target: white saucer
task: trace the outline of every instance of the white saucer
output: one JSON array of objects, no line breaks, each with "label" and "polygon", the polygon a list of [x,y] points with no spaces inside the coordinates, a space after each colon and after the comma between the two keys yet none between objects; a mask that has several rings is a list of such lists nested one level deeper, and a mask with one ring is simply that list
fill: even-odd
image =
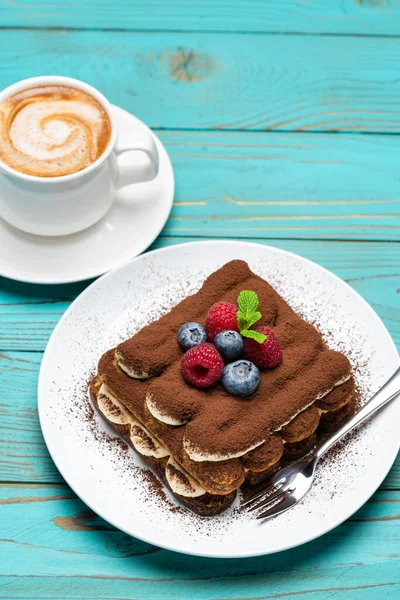
[{"label": "white saucer", "polygon": [[[74,282],[96,277],[140,254],[153,242],[163,228],[171,210],[174,196],[174,177],[171,163],[164,146],[153,133],[157,146],[160,160],[158,176],[152,182],[128,186],[121,191],[108,214],[100,221],[90,228],[76,234],[60,237],[43,237],[24,233],[12,227],[0,219],[0,275],[16,280],[32,283],[54,284]],[[125,110],[114,106],[120,131],[149,131],[146,125]],[[123,202],[127,197],[136,199],[133,204]],[[141,153],[137,153],[137,160],[143,160]],[[124,160],[129,160],[129,155]]]},{"label": "white saucer", "polygon": [[129,336],[198,288],[207,275],[228,261],[237,258],[245,259],[254,271],[266,279],[300,312],[310,321],[318,323],[320,330],[327,335],[330,347],[346,352],[352,362],[356,381],[363,399],[369,398],[399,366],[399,355],[387,330],[371,307],[343,281],[314,263],[282,250],[251,243],[228,241],[208,241],[169,247],[144,254],[98,279],[83,292],[67,310],[52,334],[41,365],[38,389],[38,408],[43,435],[50,453],[64,479],[88,506],[119,529],[159,547],[196,555],[219,557],[246,557],[275,552],[297,546],[325,533],[348,518],[363,505],[381,483],[394,461],[399,448],[398,424],[400,419],[400,400],[396,401],[380,412],[370,423],[345,442],[334,458],[326,460],[318,469],[316,482],[302,502],[278,517],[262,524],[238,509],[238,501],[220,516],[204,519],[179,508],[172,496],[168,495],[170,504],[160,500],[140,467],[143,463],[134,451],[115,443],[115,434],[103,420],[91,414],[86,385],[102,353]]}]

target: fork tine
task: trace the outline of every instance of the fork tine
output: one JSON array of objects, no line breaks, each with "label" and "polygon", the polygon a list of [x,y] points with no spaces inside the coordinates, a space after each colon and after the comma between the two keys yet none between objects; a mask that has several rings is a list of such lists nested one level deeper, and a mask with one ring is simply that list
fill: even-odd
[{"label": "fork tine", "polygon": [[263,483],[263,487],[252,493],[242,501],[241,506],[244,507],[248,505],[259,498],[260,498],[276,487],[279,489],[284,485],[286,481],[286,477],[282,477],[275,483],[270,483],[270,478]]},{"label": "fork tine", "polygon": [[278,515],[284,512],[290,508],[299,501],[296,498],[292,496],[290,492],[287,492],[287,495],[278,502],[255,518],[260,519],[265,519],[273,517]]},{"label": "fork tine", "polygon": [[[286,495],[287,491],[287,488],[283,485],[274,492],[266,497],[263,497],[261,502],[256,502],[248,508],[248,512],[252,512],[253,511],[261,508],[274,501],[278,499],[283,495]],[[249,506],[248,503],[247,506]]]}]

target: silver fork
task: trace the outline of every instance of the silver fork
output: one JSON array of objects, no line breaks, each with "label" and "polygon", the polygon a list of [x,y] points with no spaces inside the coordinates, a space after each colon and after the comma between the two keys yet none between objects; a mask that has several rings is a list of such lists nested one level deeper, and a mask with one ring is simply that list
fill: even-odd
[{"label": "silver fork", "polygon": [[312,456],[301,460],[280,470],[273,474],[254,491],[251,495],[246,497],[240,506],[248,508],[249,512],[269,507],[261,513],[257,515],[256,519],[263,519],[270,518],[284,512],[300,501],[310,489],[314,479],[317,463],[328,450],[348,433],[365,421],[384,406],[390,402],[400,394],[400,366],[391,377],[375,395],[346,423],[333,435],[320,446]]}]

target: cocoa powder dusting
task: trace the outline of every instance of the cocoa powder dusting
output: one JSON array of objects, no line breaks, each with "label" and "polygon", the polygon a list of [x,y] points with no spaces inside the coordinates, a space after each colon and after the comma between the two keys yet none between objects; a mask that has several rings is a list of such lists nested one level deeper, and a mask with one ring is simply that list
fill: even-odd
[{"label": "cocoa powder dusting", "polygon": [[[200,453],[228,456],[242,452],[247,448],[263,442],[269,435],[314,401],[317,395],[332,388],[336,382],[350,373],[350,363],[344,355],[326,347],[319,332],[295,313],[280,295],[264,280],[253,273],[245,262],[236,260],[228,263],[209,277],[198,292],[182,301],[173,309],[157,321],[145,327],[131,338],[117,347],[116,352],[120,365],[157,375],[144,383],[127,378],[125,374],[117,371],[111,361],[113,351],[99,362],[99,373],[115,395],[169,447],[172,442],[174,452],[179,453],[173,432],[159,426],[146,411],[145,400],[147,393],[161,413],[176,418],[184,423],[184,438],[189,445]],[[219,385],[203,391],[187,385],[181,374],[180,361],[183,353],[177,341],[177,331],[184,322],[194,320],[203,323],[210,306],[217,301],[235,302],[242,289],[251,289],[258,294],[262,318],[259,323],[273,328],[283,350],[283,362],[275,369],[262,372],[260,386],[252,396],[246,399],[232,397]]]},{"label": "cocoa powder dusting", "polygon": [[[203,525],[211,521],[192,514],[172,501],[164,486],[150,470],[136,464],[133,453],[121,438],[111,434],[104,429],[104,423],[94,412],[88,397],[88,384],[84,384],[74,391],[73,401],[66,409],[70,417],[85,434],[86,443],[97,445],[100,453],[115,464],[116,471],[129,489],[143,491],[143,502],[154,502],[172,515],[178,514],[180,519],[187,525],[187,536],[195,536],[200,533],[214,536],[228,528],[232,520],[247,519],[246,515],[236,506],[220,517],[214,517],[209,530]],[[263,323],[275,327],[286,356],[294,337],[307,346],[315,358],[332,338],[334,347],[344,351],[351,360],[354,374],[359,385],[356,396],[352,403],[352,411],[361,405],[369,394],[368,382],[370,377],[368,370],[368,360],[357,348],[357,344],[349,344],[349,340],[339,343],[325,327],[314,320],[315,329],[310,323],[293,330],[301,320],[288,305],[282,313],[278,307],[280,296],[271,288],[272,292],[268,292],[268,306],[262,306]],[[156,389],[163,379],[167,382],[176,383],[173,367],[179,360],[180,350],[175,343],[176,329],[186,320],[204,320],[206,310],[194,311],[190,306],[191,299],[187,298],[187,315],[185,311],[177,324],[175,317],[169,320],[165,318],[172,314],[173,310],[160,320],[165,319],[164,329],[175,332],[173,348],[169,338],[165,337],[165,344],[158,344],[162,351],[151,372],[160,376],[149,382],[137,382],[124,376],[123,380],[115,365],[113,349],[103,356],[99,365],[99,371],[108,383],[115,384],[127,407],[138,414],[138,419],[145,423],[148,416],[143,399],[149,389]],[[362,436],[361,432],[347,437],[343,442],[334,447],[318,469],[316,485],[308,496],[311,501],[315,490],[328,488],[330,499],[340,493],[341,488],[335,488],[335,478],[330,477],[330,466],[339,460],[350,466],[360,467],[356,441]],[[179,414],[190,420],[198,415],[206,401],[191,400],[187,394],[188,399],[181,403],[182,397],[175,404],[176,395],[166,401],[172,414]],[[226,286],[223,299],[235,302],[239,290],[246,288],[264,294],[265,289],[254,275],[240,283],[233,279],[231,286]],[[133,366],[140,367],[153,360],[150,346],[155,343],[154,338],[142,356],[135,356],[136,349],[126,341],[124,358]],[[238,427],[238,421],[227,410],[217,424],[218,431],[229,431],[232,426]],[[328,361],[326,366],[332,380],[338,369],[344,372],[349,364]],[[168,446],[175,450],[178,461],[183,435],[181,430],[180,436],[167,438]],[[210,290],[205,297],[207,308],[214,302],[221,299]],[[285,279],[279,280],[279,275],[275,275],[274,284],[284,292],[288,289]],[[158,307],[159,315],[172,309],[169,300],[166,304]],[[239,426],[239,438],[250,424],[247,420],[244,429]],[[307,397],[304,385],[299,392]],[[194,283],[188,281],[187,289],[192,289]],[[289,362],[292,369],[295,361],[291,358]],[[305,313],[309,318],[311,313],[307,308]],[[216,480],[221,475],[217,467]],[[275,413],[275,422],[281,417]],[[299,315],[303,310],[296,306]],[[200,431],[199,437],[200,443],[203,437]],[[222,403],[226,399],[221,393]],[[134,399],[140,396],[140,403]],[[324,332],[322,338],[318,330]],[[221,465],[226,473],[226,465]],[[302,295],[298,292],[296,299]],[[236,461],[228,461],[234,465]]]}]

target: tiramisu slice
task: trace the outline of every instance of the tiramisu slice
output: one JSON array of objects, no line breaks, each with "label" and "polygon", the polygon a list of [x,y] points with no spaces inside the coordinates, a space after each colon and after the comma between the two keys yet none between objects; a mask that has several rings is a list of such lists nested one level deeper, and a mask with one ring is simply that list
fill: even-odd
[{"label": "tiramisu slice", "polygon": [[199,292],[182,301],[167,314],[103,356],[99,362],[98,375],[91,387],[92,399],[97,409],[131,446],[149,462],[172,492],[192,510],[204,515],[216,514],[232,502],[239,487],[245,483],[252,485],[260,481],[286,461],[312,450],[320,434],[343,422],[351,413],[354,384],[348,359],[342,354],[328,348],[316,328],[297,315],[276,291],[265,281],[253,273],[245,262],[234,260],[208,277]]}]

